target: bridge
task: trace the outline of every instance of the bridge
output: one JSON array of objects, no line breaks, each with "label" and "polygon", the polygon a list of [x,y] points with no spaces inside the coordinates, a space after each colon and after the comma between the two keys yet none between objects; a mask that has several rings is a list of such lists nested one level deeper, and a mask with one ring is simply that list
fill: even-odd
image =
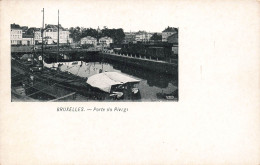
[{"label": "bridge", "polygon": [[[59,50],[59,56],[56,49],[48,49],[44,50],[44,58],[47,63],[56,62],[77,61],[81,60],[93,62],[103,61],[105,60],[123,64],[125,66],[129,65],[158,72],[174,75],[177,75],[178,71],[178,60],[176,59],[172,59],[169,61],[162,61],[162,60],[146,58],[146,56],[141,57],[143,56],[136,57],[135,55],[129,54],[122,54],[95,50],[85,49],[67,49]],[[12,52],[11,50],[12,55],[22,55],[26,53],[33,53],[33,49],[28,46],[26,47],[12,47]],[[36,54],[40,55],[42,51],[41,49],[36,49],[35,52]]]}]

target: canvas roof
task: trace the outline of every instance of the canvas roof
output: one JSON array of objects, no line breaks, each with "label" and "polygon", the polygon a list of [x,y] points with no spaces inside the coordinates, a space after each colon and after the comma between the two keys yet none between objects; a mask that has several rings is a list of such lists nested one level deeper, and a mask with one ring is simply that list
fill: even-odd
[{"label": "canvas roof", "polygon": [[115,72],[103,72],[105,73],[100,73],[92,76],[88,78],[87,83],[93,87],[99,88],[101,90],[105,92],[106,92],[110,93],[111,89],[112,86],[115,85],[123,84],[131,82],[134,83],[140,82],[141,81],[128,76],[121,73]]}]

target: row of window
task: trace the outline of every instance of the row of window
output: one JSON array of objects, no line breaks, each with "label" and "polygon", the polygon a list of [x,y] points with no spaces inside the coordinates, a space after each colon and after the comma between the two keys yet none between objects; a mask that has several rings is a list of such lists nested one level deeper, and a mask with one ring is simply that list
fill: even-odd
[{"label": "row of window", "polygon": [[164,35],[165,34],[174,34],[174,32],[163,32],[162,34]]},{"label": "row of window", "polygon": [[12,30],[11,28],[11,33],[16,34],[22,34],[22,31],[20,30]]},{"label": "row of window", "polygon": [[22,35],[11,35],[11,38],[22,38]]},{"label": "row of window", "polygon": [[11,40],[12,45],[13,44],[17,44],[22,42],[21,41],[13,40]]}]

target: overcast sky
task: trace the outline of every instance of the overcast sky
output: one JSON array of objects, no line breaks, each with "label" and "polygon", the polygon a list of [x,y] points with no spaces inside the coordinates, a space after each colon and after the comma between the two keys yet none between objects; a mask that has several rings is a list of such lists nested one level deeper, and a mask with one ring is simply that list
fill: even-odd
[{"label": "overcast sky", "polygon": [[17,23],[23,26],[38,27],[42,27],[42,7],[45,11],[45,24],[57,24],[58,8],[60,12],[60,24],[64,27],[68,28],[77,26],[82,27],[90,27],[94,28],[106,26],[109,28],[122,28],[126,31],[134,31],[143,30],[153,32],[160,32],[168,26],[178,27],[178,20],[180,20],[180,15],[178,15],[178,10],[180,10],[180,3],[173,3],[169,1],[163,1],[159,2],[153,1],[124,1],[114,0],[106,1],[102,0],[98,1],[89,0],[83,1],[44,1],[35,0],[37,1],[14,1],[8,2],[9,7],[8,16],[8,20],[11,23]]}]

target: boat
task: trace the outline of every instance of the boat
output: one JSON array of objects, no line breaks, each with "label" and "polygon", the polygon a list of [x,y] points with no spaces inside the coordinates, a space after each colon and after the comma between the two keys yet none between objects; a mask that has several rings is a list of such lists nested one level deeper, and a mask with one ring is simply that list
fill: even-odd
[{"label": "boat", "polygon": [[177,100],[178,98],[178,90],[177,88],[174,92],[168,93],[170,94],[165,93],[161,92],[163,93],[158,93],[156,94],[158,99],[171,100]]},{"label": "boat", "polygon": [[111,95],[108,95],[114,99],[136,99],[140,98],[140,92],[138,88],[134,86],[140,82],[140,80],[136,79],[124,74],[116,72],[102,72],[104,73],[99,73],[92,76],[87,79],[86,83],[92,87],[97,88],[102,91]]}]

